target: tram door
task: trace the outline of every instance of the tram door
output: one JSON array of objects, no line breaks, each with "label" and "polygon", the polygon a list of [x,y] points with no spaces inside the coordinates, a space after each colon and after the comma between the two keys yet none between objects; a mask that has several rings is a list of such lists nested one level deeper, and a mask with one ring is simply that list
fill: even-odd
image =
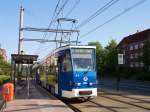
[{"label": "tram door", "polygon": [[60,95],[62,95],[61,86],[61,74],[62,62],[62,57],[60,55],[58,58],[58,95],[62,96]]},{"label": "tram door", "polygon": [[71,51],[67,50],[63,53],[62,54],[62,55],[58,57],[59,62],[58,67],[59,65],[59,69],[58,73],[59,71],[58,76],[58,93],[61,97],[62,95],[62,91],[68,91],[72,89],[70,85],[70,82],[72,78],[72,72],[71,59],[70,52]]}]

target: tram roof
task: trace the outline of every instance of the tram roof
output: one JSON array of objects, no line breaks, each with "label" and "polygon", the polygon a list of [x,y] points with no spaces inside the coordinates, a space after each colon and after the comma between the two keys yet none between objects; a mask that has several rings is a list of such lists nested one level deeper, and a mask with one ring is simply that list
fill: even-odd
[{"label": "tram roof", "polygon": [[51,55],[52,55],[57,52],[68,49],[73,48],[87,48],[88,49],[89,48],[96,49],[96,46],[82,45],[65,45],[67,46],[62,46],[54,50],[47,55],[46,58],[39,62],[41,63],[45,63],[45,61],[44,60]]},{"label": "tram roof", "polygon": [[91,48],[96,49],[96,46],[92,46],[84,45],[66,45],[68,46],[63,46],[56,49],[55,48],[55,52],[56,52],[67,49],[74,48]]}]

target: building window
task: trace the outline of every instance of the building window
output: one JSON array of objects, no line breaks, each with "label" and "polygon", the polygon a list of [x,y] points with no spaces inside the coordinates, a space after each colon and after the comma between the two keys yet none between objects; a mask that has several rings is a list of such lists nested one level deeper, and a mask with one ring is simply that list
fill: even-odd
[{"label": "building window", "polygon": [[135,58],[138,58],[138,53],[135,53]]},{"label": "building window", "polygon": [[145,43],[140,43],[140,48],[143,48],[144,44]]},{"label": "building window", "polygon": [[143,52],[140,52],[140,56],[142,57],[143,56]]},{"label": "building window", "polygon": [[133,46],[131,44],[130,49],[131,50],[133,50]]},{"label": "building window", "polygon": [[133,68],[134,66],[133,67],[133,62],[130,62],[130,67]]},{"label": "building window", "polygon": [[142,62],[140,62],[140,66],[143,67],[144,67],[144,63]]},{"label": "building window", "polygon": [[134,48],[137,49],[138,49],[138,44],[135,44]]},{"label": "building window", "polygon": [[130,54],[130,59],[133,59],[133,54]]},{"label": "building window", "polygon": [[135,62],[135,67],[139,67],[139,63],[137,62]]}]

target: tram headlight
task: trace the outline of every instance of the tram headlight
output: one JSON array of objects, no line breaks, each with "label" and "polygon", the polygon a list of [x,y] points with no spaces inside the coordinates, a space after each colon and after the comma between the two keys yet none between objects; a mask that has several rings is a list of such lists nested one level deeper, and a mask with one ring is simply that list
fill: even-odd
[{"label": "tram headlight", "polygon": [[82,83],[77,83],[78,86],[82,85],[80,84]]},{"label": "tram headlight", "polygon": [[75,83],[76,86],[81,86],[81,83]]},{"label": "tram headlight", "polygon": [[96,83],[94,82],[89,82],[88,85],[91,86],[96,86]]},{"label": "tram headlight", "polygon": [[91,82],[88,84],[91,86],[94,84]]}]

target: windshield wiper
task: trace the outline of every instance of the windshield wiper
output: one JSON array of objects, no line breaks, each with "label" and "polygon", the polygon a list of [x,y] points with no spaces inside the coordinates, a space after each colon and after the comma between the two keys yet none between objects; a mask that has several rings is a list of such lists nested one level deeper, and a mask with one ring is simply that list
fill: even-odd
[{"label": "windshield wiper", "polygon": [[86,74],[89,72],[90,68],[89,66],[88,69],[83,73]]}]

